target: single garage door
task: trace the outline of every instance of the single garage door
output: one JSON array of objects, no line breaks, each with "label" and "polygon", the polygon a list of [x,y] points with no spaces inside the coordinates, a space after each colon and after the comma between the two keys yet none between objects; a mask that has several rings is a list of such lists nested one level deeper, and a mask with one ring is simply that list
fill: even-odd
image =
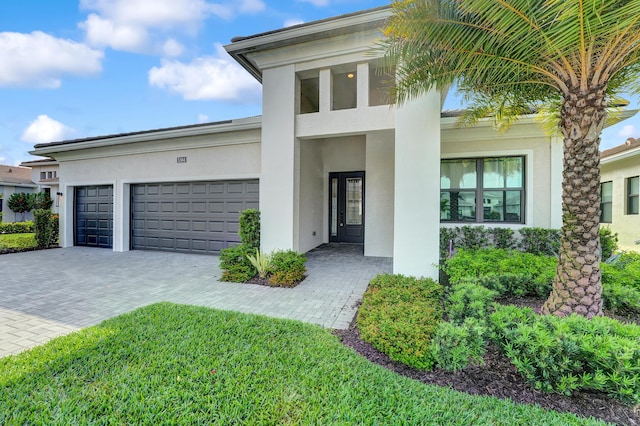
[{"label": "single garage door", "polygon": [[112,248],[113,244],[113,186],[106,185],[104,186],[87,186],[75,188],[75,227],[74,244],[80,246],[91,246],[108,248]]},{"label": "single garage door", "polygon": [[245,209],[258,208],[259,190],[258,180],[235,180],[227,181],[140,184],[132,186],[132,249],[158,250],[196,253],[215,254],[232,243],[240,242],[238,231],[239,213]]}]

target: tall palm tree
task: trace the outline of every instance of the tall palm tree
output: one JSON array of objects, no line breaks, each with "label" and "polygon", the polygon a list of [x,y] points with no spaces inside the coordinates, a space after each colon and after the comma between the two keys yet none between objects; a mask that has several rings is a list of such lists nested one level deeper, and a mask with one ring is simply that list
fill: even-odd
[{"label": "tall palm tree", "polygon": [[389,63],[396,64],[397,75],[396,102],[404,102],[433,89],[443,90],[455,83],[471,106],[465,118],[472,119],[490,115],[500,124],[511,124],[519,115],[548,106],[556,106],[558,125],[564,140],[562,211],[563,215],[559,261],[551,295],[544,305],[543,312],[566,315],[574,312],[588,317],[602,315],[599,227],[600,201],[599,145],[601,132],[606,122],[608,105],[619,93],[639,93],[637,82],[640,73],[640,0],[406,0],[393,2],[393,15],[388,22],[381,46]]}]

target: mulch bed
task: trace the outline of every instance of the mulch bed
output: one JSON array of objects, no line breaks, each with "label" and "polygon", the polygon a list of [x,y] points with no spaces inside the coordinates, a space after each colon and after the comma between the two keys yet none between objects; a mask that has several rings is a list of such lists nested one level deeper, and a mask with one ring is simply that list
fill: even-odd
[{"label": "mulch bed", "polygon": [[294,283],[293,285],[287,286],[280,286],[272,284],[269,282],[269,278],[260,278],[259,275],[255,275],[254,277],[244,283],[260,285],[270,287],[295,288],[293,287],[295,287],[301,283],[306,278],[306,274],[300,281]]},{"label": "mulch bed", "polygon": [[[369,360],[401,375],[429,384],[447,387],[474,395],[485,395],[512,400],[519,403],[536,404],[543,408],[564,412],[570,412],[582,417],[592,417],[621,425],[640,426],[640,406],[628,406],[601,393],[589,392],[575,392],[571,397],[556,394],[544,393],[534,390],[517,371],[506,356],[502,355],[498,348],[489,344],[482,366],[470,366],[459,372],[449,372],[442,370],[420,371],[394,361],[360,338],[355,317],[348,330],[334,330],[344,345],[351,348]],[[501,302],[531,307],[538,312],[543,302],[535,298],[501,300]]]}]

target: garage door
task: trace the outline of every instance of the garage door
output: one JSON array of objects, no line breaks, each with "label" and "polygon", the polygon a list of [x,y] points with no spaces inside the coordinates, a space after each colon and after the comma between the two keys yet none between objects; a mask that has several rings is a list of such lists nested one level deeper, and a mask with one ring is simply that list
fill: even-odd
[{"label": "garage door", "polygon": [[132,189],[132,249],[140,249],[215,254],[232,243],[240,242],[238,231],[239,213],[245,209],[258,208],[259,186],[258,179],[238,181],[189,182],[144,184],[134,185]]},{"label": "garage door", "polygon": [[88,186],[75,188],[75,227],[74,244],[80,246],[93,246],[98,247],[111,248],[113,244],[113,186]]}]

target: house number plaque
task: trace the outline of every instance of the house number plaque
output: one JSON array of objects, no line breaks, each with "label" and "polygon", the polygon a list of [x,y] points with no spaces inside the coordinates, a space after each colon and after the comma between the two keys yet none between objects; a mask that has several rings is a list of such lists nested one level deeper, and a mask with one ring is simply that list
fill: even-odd
[{"label": "house number plaque", "polygon": [[177,163],[187,163],[187,157],[185,156],[181,156],[183,157],[177,157]]}]

